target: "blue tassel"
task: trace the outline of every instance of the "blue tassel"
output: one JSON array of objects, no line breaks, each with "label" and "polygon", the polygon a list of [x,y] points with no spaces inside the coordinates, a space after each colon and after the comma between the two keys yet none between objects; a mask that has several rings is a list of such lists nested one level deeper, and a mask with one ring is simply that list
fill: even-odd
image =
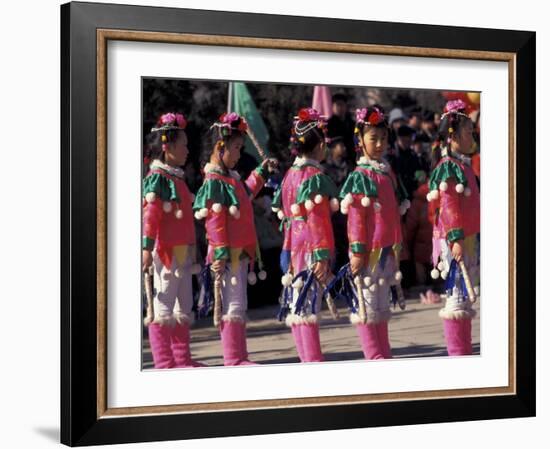
[{"label": "blue tassel", "polygon": [[308,270],[305,270],[300,273],[293,279],[293,283],[299,279],[305,280],[305,282],[299,293],[298,297],[296,301],[295,312],[298,316],[301,313],[310,288],[313,282],[314,276],[312,271]]},{"label": "blue tassel", "polygon": [[323,297],[330,292],[331,292],[336,300],[342,299],[346,302],[353,314],[357,312],[356,304],[358,304],[357,294],[354,287],[353,277],[348,263],[342,267],[340,269],[323,292]]},{"label": "blue tassel", "polygon": [[458,267],[456,260],[452,259],[448,276],[445,282],[445,288],[448,294],[452,294],[452,291],[456,284],[457,267]]},{"label": "blue tassel", "polygon": [[280,265],[282,273],[287,273],[289,268],[291,257],[291,255],[290,250],[282,250],[280,256]]},{"label": "blue tassel", "polygon": [[213,304],[212,283],[211,268],[211,264],[207,264],[202,269],[199,276],[201,284],[204,290],[203,302],[198,311],[198,315],[200,319],[207,316]]}]

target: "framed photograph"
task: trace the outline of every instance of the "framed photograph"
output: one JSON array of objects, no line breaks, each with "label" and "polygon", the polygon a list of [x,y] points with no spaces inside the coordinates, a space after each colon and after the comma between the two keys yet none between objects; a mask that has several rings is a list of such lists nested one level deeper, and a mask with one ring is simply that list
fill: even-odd
[{"label": "framed photograph", "polygon": [[535,118],[535,33],[531,32],[72,2],[61,6],[61,142],[61,261],[61,443],[74,446],[535,416]]}]

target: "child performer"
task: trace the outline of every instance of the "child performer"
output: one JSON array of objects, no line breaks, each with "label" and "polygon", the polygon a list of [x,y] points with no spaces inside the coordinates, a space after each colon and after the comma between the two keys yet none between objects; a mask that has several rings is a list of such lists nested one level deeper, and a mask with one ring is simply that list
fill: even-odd
[{"label": "child performer", "polygon": [[[391,351],[388,333],[388,322],[391,316],[390,305],[390,296],[391,286],[400,283],[402,276],[399,267],[399,255],[402,239],[400,217],[410,205],[389,164],[384,158],[388,145],[389,128],[383,109],[375,106],[356,110],[355,137],[362,155],[355,170],[351,173],[340,191],[342,214],[348,214],[348,228],[350,267],[355,282],[356,304],[352,304],[351,323],[356,325],[365,359],[391,358]],[[404,199],[400,206],[398,197]]]},{"label": "child performer", "polygon": [[[248,360],[245,325],[247,305],[247,283],[254,284],[257,278],[253,268],[257,249],[257,241],[253,213],[252,200],[261,190],[268,176],[268,172],[277,162],[271,159],[266,159],[253,171],[245,182],[240,179],[240,175],[233,170],[240,157],[248,127],[244,118],[233,112],[222,114],[212,126],[215,143],[209,161],[204,168],[205,176],[203,184],[197,193],[193,208],[197,219],[206,219],[205,223],[208,243],[207,261],[215,275],[222,276],[222,314],[220,326],[224,365],[248,365],[253,363]],[[261,279],[265,279],[266,274],[262,269],[257,276]]]},{"label": "child performer", "polygon": [[428,199],[436,207],[435,222],[433,232],[433,262],[435,267],[431,274],[434,279],[440,276],[444,279],[447,293],[446,306],[438,312],[443,321],[448,355],[468,355],[472,353],[471,334],[471,320],[476,315],[470,304],[475,300],[474,288],[469,290],[468,283],[479,287],[480,196],[475,174],[471,165],[471,158],[473,151],[473,124],[465,112],[465,103],[460,100],[448,101],[443,114],[440,129],[440,141],[443,145],[434,147],[434,156],[437,162],[430,177]]},{"label": "child performer", "polygon": [[284,231],[284,241],[281,256],[281,268],[284,274],[282,281],[283,285],[282,304],[280,319],[287,313],[286,323],[291,329],[299,357],[302,362],[319,362],[325,360],[321,351],[317,313],[321,310],[322,293],[330,272],[330,264],[334,257],[334,240],[331,219],[331,211],[338,210],[337,189],[334,183],[323,171],[320,163],[326,158],[326,121],[314,108],[300,109],[291,131],[291,150],[296,156],[293,164],[285,175],[280,188],[275,195],[272,209],[277,213]]},{"label": "child performer", "polygon": [[182,114],[167,113],[161,116],[156,126],[152,130],[152,162],[148,173],[143,182],[143,239],[142,262],[144,272],[148,272],[152,264],[154,271],[154,285],[156,292],[154,298],[154,316],[148,327],[149,337],[155,368],[190,367],[205,366],[192,360],[189,345],[189,327],[193,320],[192,272],[197,272],[197,266],[192,264],[195,258],[195,238],[192,207],[192,196],[186,184],[182,168],[188,156],[187,137],[185,130],[187,122]]}]

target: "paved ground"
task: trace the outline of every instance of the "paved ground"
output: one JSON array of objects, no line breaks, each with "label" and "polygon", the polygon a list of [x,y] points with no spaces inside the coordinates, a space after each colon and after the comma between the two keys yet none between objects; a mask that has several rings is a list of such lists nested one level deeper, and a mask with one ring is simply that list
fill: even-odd
[{"label": "paved ground", "polygon": [[[447,356],[442,323],[438,315],[441,304],[429,305],[421,304],[418,295],[412,292],[405,311],[396,308],[389,326],[392,355],[397,358]],[[294,363],[299,361],[290,331],[284,324],[277,321],[278,306],[267,306],[262,308],[250,310],[247,330],[250,359],[256,362],[268,364],[285,363]],[[353,360],[363,358],[355,329],[349,323],[347,308],[339,308],[341,318],[335,322],[325,308],[321,314],[321,342],[326,361]],[[211,366],[222,365],[221,346],[218,332],[213,326],[211,317],[196,322],[192,330],[192,350],[194,359]],[[473,322],[472,335],[474,355],[480,353],[479,335],[479,301],[474,306],[478,313]],[[143,368],[152,368],[152,359],[146,331],[144,332],[143,345]]]}]

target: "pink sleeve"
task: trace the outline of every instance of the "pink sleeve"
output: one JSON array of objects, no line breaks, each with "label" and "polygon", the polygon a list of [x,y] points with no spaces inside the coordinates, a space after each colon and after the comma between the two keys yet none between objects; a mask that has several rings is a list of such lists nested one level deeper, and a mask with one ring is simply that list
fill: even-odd
[{"label": "pink sleeve", "polygon": [[258,173],[258,170],[253,170],[245,182],[252,195],[252,197],[256,197],[264,185],[266,180]]},{"label": "pink sleeve", "polygon": [[161,202],[158,198],[150,203],[144,200],[142,226],[142,248],[152,250],[154,247],[158,232],[163,211]]},{"label": "pink sleeve", "polygon": [[453,180],[447,180],[448,187],[446,191],[439,191],[440,196],[439,211],[439,215],[438,219],[449,242],[453,242],[464,238],[462,218],[462,213],[460,199],[460,194],[456,192],[456,182]]},{"label": "pink sleeve", "polygon": [[229,243],[227,239],[226,225],[228,208],[224,206],[218,214],[210,209],[205,223],[207,237],[209,244],[213,249],[214,260],[223,259],[229,259]]},{"label": "pink sleeve", "polygon": [[353,195],[354,199],[353,203],[349,207],[347,226],[347,231],[349,243],[350,251],[355,254],[366,254],[369,250],[369,236],[372,232],[369,233],[369,213],[372,207],[373,206],[363,207],[361,204],[362,195]]},{"label": "pink sleeve", "polygon": [[312,210],[307,211],[307,221],[310,238],[310,241],[313,252],[313,263],[321,260],[330,259],[334,244],[334,238],[332,234],[332,228],[330,208],[328,201],[326,200],[319,204],[315,204]]}]

